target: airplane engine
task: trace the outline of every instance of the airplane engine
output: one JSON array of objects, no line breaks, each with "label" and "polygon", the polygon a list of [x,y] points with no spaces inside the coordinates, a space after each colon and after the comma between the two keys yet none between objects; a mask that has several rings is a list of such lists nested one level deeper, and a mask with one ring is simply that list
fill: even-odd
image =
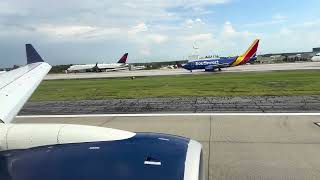
[{"label": "airplane engine", "polygon": [[310,59],[314,62],[320,62],[320,55],[312,57],[312,59]]},{"label": "airplane engine", "polygon": [[57,180],[71,179],[84,180],[126,180],[130,179],[149,180],[204,180],[204,174],[202,148],[201,144],[193,140],[186,138],[169,135],[152,133],[134,133],[113,129],[87,126],[71,125],[16,125],[0,126],[1,133],[0,140],[2,150],[0,153],[0,180],[32,180],[36,179]]},{"label": "airplane engine", "polygon": [[205,71],[208,72],[214,72],[215,70],[215,66],[211,65],[209,65],[205,67]]}]

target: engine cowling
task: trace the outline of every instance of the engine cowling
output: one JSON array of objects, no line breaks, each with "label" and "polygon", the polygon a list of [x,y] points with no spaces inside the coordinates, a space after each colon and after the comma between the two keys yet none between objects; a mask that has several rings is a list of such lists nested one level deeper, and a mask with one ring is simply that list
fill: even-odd
[{"label": "engine cowling", "polygon": [[86,142],[109,141],[123,140],[135,136],[135,133],[115,129],[99,127],[78,125],[62,124],[0,124],[0,150],[11,150],[24,149],[41,146],[61,144],[79,143]]},{"label": "engine cowling", "polygon": [[[97,180],[114,179],[120,180],[129,179],[137,179],[141,180],[146,179],[165,179],[193,180],[204,179],[202,155],[202,147],[200,143],[186,138],[168,135],[151,133],[133,133],[117,130],[84,126],[62,125],[52,125],[52,131],[47,131],[48,134],[57,134],[50,136],[46,135],[42,137],[39,128],[35,128],[36,125],[18,125],[15,127],[7,127],[7,139],[8,147],[16,146],[18,150],[12,149],[0,152],[0,180],[30,180],[37,179],[56,180],[73,179],[82,180],[93,179]],[[18,131],[23,129],[30,132],[20,139],[15,139],[11,142],[13,135],[17,136]],[[53,137],[59,138],[60,143],[53,143]],[[42,146],[36,146],[34,142],[41,142]],[[34,133],[27,129],[33,129],[27,126],[33,126]],[[46,138],[48,138],[47,144],[43,143]],[[26,148],[19,145],[19,140]],[[31,142],[27,144],[27,139]],[[100,134],[94,133],[94,130]],[[36,137],[41,139],[36,140]]]}]

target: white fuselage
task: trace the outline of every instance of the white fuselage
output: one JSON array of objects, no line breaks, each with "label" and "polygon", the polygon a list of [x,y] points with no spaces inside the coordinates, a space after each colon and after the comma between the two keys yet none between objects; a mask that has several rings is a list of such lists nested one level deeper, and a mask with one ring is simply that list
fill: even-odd
[{"label": "white fuselage", "polygon": [[95,64],[87,64],[83,65],[73,65],[71,66],[66,70],[71,71],[75,71],[84,70],[91,69],[95,67]]},{"label": "white fuselage", "polygon": [[[127,67],[129,66],[127,64],[119,63],[113,63],[111,64],[98,64],[97,63],[97,67],[102,70],[113,69],[117,69]],[[89,70],[93,69],[96,65],[96,64],[86,64],[84,65],[73,65],[68,68],[68,71],[80,71]]]},{"label": "white fuselage", "polygon": [[316,54],[314,57],[313,56],[311,60],[315,62],[320,62],[320,53]]},{"label": "white fuselage", "polygon": [[101,69],[113,69],[127,66],[127,64],[119,63],[114,63],[110,64],[98,64],[98,68]]}]

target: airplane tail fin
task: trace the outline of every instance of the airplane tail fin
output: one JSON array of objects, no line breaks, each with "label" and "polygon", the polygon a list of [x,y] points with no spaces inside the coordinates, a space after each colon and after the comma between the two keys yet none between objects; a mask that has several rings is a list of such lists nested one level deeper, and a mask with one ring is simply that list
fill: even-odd
[{"label": "airplane tail fin", "polygon": [[119,63],[125,64],[127,60],[128,56],[128,53],[125,53],[120,59],[118,62]]},{"label": "airplane tail fin", "polygon": [[243,55],[239,56],[235,62],[234,61],[233,66],[235,66],[245,64],[252,60],[252,59],[256,57],[256,55],[259,45],[260,40],[258,39],[256,39]]},{"label": "airplane tail fin", "polygon": [[26,44],[26,50],[27,60],[27,64],[30,64],[38,62],[44,62],[44,60],[42,58],[34,48],[32,45],[33,44]]},{"label": "airplane tail fin", "polygon": [[247,50],[243,55],[244,56],[252,57],[256,54],[259,44],[260,40],[258,39],[256,39]]},{"label": "airplane tail fin", "polygon": [[101,72],[101,71],[98,66],[98,62],[96,62],[95,66],[91,69],[95,72]]}]

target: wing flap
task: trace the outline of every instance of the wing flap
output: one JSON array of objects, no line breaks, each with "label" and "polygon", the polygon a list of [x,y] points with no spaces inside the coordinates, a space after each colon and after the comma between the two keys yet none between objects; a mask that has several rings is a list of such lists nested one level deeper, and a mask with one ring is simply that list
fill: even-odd
[{"label": "wing flap", "polygon": [[35,63],[27,65],[18,69],[1,74],[0,79],[0,120],[5,123],[8,123],[12,121],[35,90],[49,71],[51,69],[50,65],[44,62],[38,62],[40,63]]}]

